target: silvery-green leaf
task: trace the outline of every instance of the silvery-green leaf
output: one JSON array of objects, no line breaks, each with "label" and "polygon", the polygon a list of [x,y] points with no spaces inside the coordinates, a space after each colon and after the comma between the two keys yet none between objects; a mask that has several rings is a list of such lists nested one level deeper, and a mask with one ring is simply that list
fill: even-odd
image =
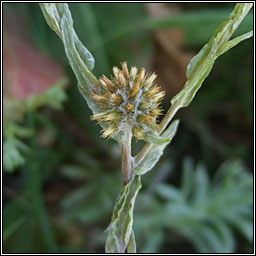
[{"label": "silvery-green leaf", "polygon": [[87,67],[86,64],[79,54],[75,46],[75,43],[73,33],[71,28],[65,17],[63,17],[61,22],[61,26],[65,51],[67,56],[69,60],[70,65],[72,68],[77,78],[78,82],[78,86],[79,90],[86,100],[90,108],[92,109],[93,113],[98,113],[98,108],[90,96],[90,92],[94,91],[96,90],[97,80]]},{"label": "silvery-green leaf", "polygon": [[4,141],[3,146],[3,163],[5,170],[6,171],[10,172],[14,171],[15,168],[20,166],[24,164],[25,163],[25,159],[22,153],[25,152],[29,150],[29,147],[24,143],[20,140],[16,138],[8,138]]},{"label": "silvery-green leaf", "polygon": [[5,122],[4,124],[4,128],[3,133],[5,138],[12,138],[16,137],[23,138],[28,138],[32,136],[33,134],[33,130],[31,128],[25,127],[24,127],[13,122]]},{"label": "silvery-green leaf", "polygon": [[[55,3],[55,5],[61,19],[64,15],[67,19],[69,24],[73,27],[73,21],[71,13],[69,9],[68,4],[64,3]],[[59,19],[59,25],[61,21]]]},{"label": "silvery-green leaf", "polygon": [[[206,199],[209,191],[209,177],[208,177],[206,168],[203,164],[199,163],[196,167],[195,174],[193,175],[194,181],[195,191],[193,195],[193,201],[195,204],[199,204],[203,202],[202,201]],[[191,177],[190,178],[191,180]]]},{"label": "silvery-green leaf", "polygon": [[79,39],[73,27],[73,22],[71,14],[67,4],[63,3],[41,3],[40,6],[46,20],[48,24],[59,36],[62,40],[64,45],[65,52],[69,61],[70,65],[74,72],[78,81],[78,87],[80,92],[86,100],[88,105],[94,114],[98,113],[99,111],[98,107],[95,103],[90,96],[91,93],[99,89],[98,82],[96,78],[92,73],[94,66],[94,59],[92,55]]},{"label": "silvery-green leaf", "polygon": [[248,39],[253,36],[253,31],[251,31],[249,32],[244,34],[233,39],[226,43],[224,47],[223,47],[219,53],[219,56],[223,54],[244,40]]},{"label": "silvery-green leaf", "polygon": [[67,20],[68,25],[69,23],[69,33],[72,34],[75,46],[85,64],[90,71],[94,68],[94,59],[92,55],[88,50],[81,42],[78,37],[73,27],[73,22],[71,14],[67,4],[65,3],[41,3],[40,6],[47,23],[51,28],[53,30],[58,34],[61,39],[63,39],[63,32],[61,26],[62,19],[65,17]]},{"label": "silvery-green leaf", "polygon": [[[242,4],[236,4],[235,8],[228,18],[217,28],[212,37],[206,45],[201,49],[197,55],[193,57],[188,66],[186,74],[187,76],[187,81],[183,89],[176,95],[175,95],[171,101],[171,106],[161,124],[165,128],[168,122],[170,122],[172,118],[175,114],[180,108],[188,106],[193,99],[196,93],[210,72],[216,59],[222,54],[226,51],[230,49],[243,39],[247,38],[251,35],[245,35],[241,37],[234,41],[228,41],[238,26],[242,21],[253,5],[250,3],[244,3]],[[153,145],[147,144],[143,149],[144,151],[136,156],[136,162],[142,161],[149,149]]]},{"label": "silvery-green leaf", "polygon": [[198,90],[201,86],[203,82],[209,74],[216,59],[222,54],[233,47],[244,39],[249,38],[250,34],[244,35],[242,37],[238,37],[235,41],[228,41],[238,26],[244,18],[252,6],[252,4],[236,4],[235,8],[228,18],[217,28],[213,36],[210,40],[199,52],[196,56],[192,58],[187,68],[187,81],[184,87],[171,101],[172,105],[176,105],[178,109],[189,105]]},{"label": "silvery-green leaf", "polygon": [[209,74],[211,70],[214,63],[216,48],[216,44],[213,43],[212,45],[206,44],[200,51],[191,61],[188,66],[187,71],[187,75],[188,79],[184,87],[171,101],[172,105],[176,104],[179,105],[179,108],[188,106],[194,97],[196,93],[205,79]]},{"label": "silvery-green leaf", "polygon": [[39,4],[43,14],[47,23],[53,31],[55,31],[57,35],[61,38],[63,38],[62,37],[59,24],[60,20],[60,17],[57,10],[56,5],[55,3],[41,3]]},{"label": "silvery-green leaf", "polygon": [[64,89],[65,85],[67,81],[64,77],[64,79],[59,80],[56,84],[52,86],[39,95],[33,95],[28,98],[24,104],[27,109],[35,109],[43,105],[46,105],[51,107],[57,110],[61,110],[62,108],[63,103],[67,98],[67,97],[64,91]]},{"label": "silvery-green leaf", "polygon": [[164,137],[159,135],[154,132],[147,132],[145,133],[144,134],[144,140],[151,143],[159,145],[163,145],[162,144],[170,142],[171,138],[167,137]]},{"label": "silvery-green leaf", "polygon": [[238,27],[254,4],[250,3],[239,3],[237,4],[236,4],[234,9],[230,15],[216,30],[211,40],[215,40],[218,46],[218,49],[216,53],[216,57],[220,56],[219,52],[221,52],[223,47],[225,47],[232,35]]},{"label": "silvery-green leaf", "polygon": [[156,193],[161,197],[169,201],[175,201],[180,202],[184,201],[184,199],[182,195],[183,194],[179,192],[181,191],[176,188],[162,183],[160,183],[156,188]]},{"label": "silvery-green leaf", "polygon": [[193,162],[191,158],[187,157],[186,157],[183,162],[182,173],[181,191],[183,197],[187,199],[191,196],[192,191],[194,187],[193,186],[193,181],[195,181],[191,178],[194,176],[193,169]]},{"label": "silvery-green leaf", "polygon": [[136,253],[136,244],[134,231],[132,230],[129,241],[127,248],[127,253]]},{"label": "silvery-green leaf", "polygon": [[[129,243],[132,234],[133,216],[133,212],[135,201],[137,194],[141,187],[140,176],[135,175],[123,188],[116,201],[113,211],[111,222],[108,228],[108,235],[105,248],[106,253],[124,253]],[[134,250],[134,242],[132,239],[130,245],[129,250]]]},{"label": "silvery-green leaf", "polygon": [[168,140],[169,141],[160,145],[154,144],[153,143],[150,150],[146,156],[142,161],[136,168],[134,173],[136,174],[134,175],[142,175],[149,171],[153,168],[160,158],[163,153],[163,152],[166,147],[170,142],[175,135],[176,133],[179,122],[179,120],[174,120],[165,131],[162,135],[163,138],[167,138]]}]

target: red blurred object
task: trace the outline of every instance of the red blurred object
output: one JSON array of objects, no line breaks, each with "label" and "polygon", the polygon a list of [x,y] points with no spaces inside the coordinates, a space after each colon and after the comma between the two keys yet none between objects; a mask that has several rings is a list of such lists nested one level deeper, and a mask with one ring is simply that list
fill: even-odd
[{"label": "red blurred object", "polygon": [[9,13],[5,15],[3,21],[3,83],[4,95],[13,98],[22,100],[28,98],[30,95],[39,94],[45,91],[46,89],[55,84],[65,75],[60,65],[55,61],[37,50],[30,41],[25,29],[26,27],[21,17],[13,13]]}]

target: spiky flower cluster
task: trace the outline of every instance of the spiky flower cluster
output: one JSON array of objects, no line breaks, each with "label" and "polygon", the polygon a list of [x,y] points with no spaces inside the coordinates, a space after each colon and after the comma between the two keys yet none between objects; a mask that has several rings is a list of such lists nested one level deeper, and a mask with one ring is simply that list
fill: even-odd
[{"label": "spiky flower cluster", "polygon": [[98,94],[94,93],[91,96],[98,104],[103,112],[91,116],[91,119],[104,124],[104,128],[102,132],[102,138],[120,136],[125,123],[130,128],[134,136],[139,139],[143,139],[145,132],[156,131],[160,128],[157,123],[157,118],[161,113],[160,103],[166,93],[158,86],[154,82],[156,76],[155,72],[149,75],[145,73],[145,69],[142,67],[138,74],[138,69],[133,66],[129,72],[126,62],[123,62],[121,70],[116,67],[113,68],[113,75],[110,80],[104,75],[100,77],[99,82],[101,86],[101,90]]}]

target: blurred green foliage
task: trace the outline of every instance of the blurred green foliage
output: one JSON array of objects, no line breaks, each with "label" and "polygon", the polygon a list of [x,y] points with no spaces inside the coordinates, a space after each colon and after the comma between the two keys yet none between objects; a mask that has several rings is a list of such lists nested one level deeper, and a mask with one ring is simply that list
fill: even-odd
[{"label": "blurred green foliage", "polygon": [[[182,122],[173,143],[154,170],[143,178],[143,188],[137,199],[134,216],[136,240],[139,252],[187,253],[198,252],[233,252],[248,253],[252,252],[252,176],[251,171],[253,167],[253,81],[252,58],[253,49],[252,38],[228,52],[218,60],[209,77],[189,108],[181,111],[178,115]],[[24,16],[29,34],[38,49],[57,60],[64,68],[69,79],[68,98],[61,113],[46,107],[31,111],[26,111],[23,121],[17,124],[35,132],[25,139],[22,135],[18,148],[25,143],[30,150],[26,150],[22,153],[24,166],[19,167],[14,174],[4,174],[3,193],[4,198],[3,221],[3,244],[5,253],[82,253],[103,252],[106,235],[104,231],[108,225],[115,199],[120,189],[120,153],[114,142],[102,140],[99,136],[101,129],[88,119],[91,113],[76,87],[76,80],[67,63],[62,43],[47,25],[37,4],[27,3],[4,3],[5,12],[12,10],[17,11]],[[95,75],[109,74],[112,66],[126,60],[131,64],[148,67],[157,52],[152,32],[162,28],[178,26],[184,28],[186,32],[184,45],[187,50],[196,52],[207,41],[214,30],[232,8],[234,4],[195,4],[179,4],[183,11],[174,18],[170,16],[163,20],[149,17],[143,4],[139,3],[70,3],[70,8],[73,15],[75,29],[81,40],[93,54],[96,63]],[[249,31],[252,14],[244,22],[238,34]],[[8,146],[4,151],[4,164],[8,164],[5,156],[18,154]],[[166,99],[166,110],[170,99]],[[191,158],[183,158],[187,154]],[[192,159],[198,164],[194,166]]]},{"label": "blurred green foliage", "polygon": [[[64,84],[64,80],[54,85],[39,95],[35,95],[31,96],[27,99],[20,101],[13,99],[6,99],[4,110],[6,112],[5,116],[7,116],[4,121],[4,132],[3,132],[5,140],[3,146],[4,155],[3,153],[4,159],[3,163],[6,171],[12,172],[18,167],[23,165],[25,161],[23,154],[31,149],[20,139],[28,138],[34,135],[34,130],[30,128],[24,126],[16,124],[22,120],[25,112],[31,112],[42,106],[47,106],[57,110],[61,110],[63,101],[66,99],[66,95],[63,89]],[[21,113],[20,120],[16,120],[11,118],[9,114],[10,113],[17,111]],[[9,105],[6,107],[7,104]]]},{"label": "blurred green foliage", "polygon": [[[198,252],[205,253],[232,253],[236,247],[234,236],[232,228],[236,228],[248,241],[252,242],[253,234],[251,219],[252,219],[253,181],[253,177],[239,161],[229,161],[222,164],[211,181],[210,180],[204,165],[200,163],[194,168],[193,162],[190,158],[186,158],[183,163],[182,174],[182,180],[180,188],[161,182],[156,183],[148,194],[146,190],[140,199],[137,206],[138,210],[135,226],[135,232],[139,234],[139,238],[146,244],[142,247],[142,251],[146,252],[159,251],[163,242],[165,236],[169,237],[168,232],[175,236],[180,235],[188,239]],[[138,245],[143,244],[138,241]]]}]

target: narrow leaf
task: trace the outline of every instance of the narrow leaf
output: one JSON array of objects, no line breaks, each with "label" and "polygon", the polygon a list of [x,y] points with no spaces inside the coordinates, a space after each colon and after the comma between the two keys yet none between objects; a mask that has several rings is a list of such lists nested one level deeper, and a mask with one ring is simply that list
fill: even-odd
[{"label": "narrow leaf", "polygon": [[56,6],[56,4],[52,3],[40,3],[39,5],[41,8],[43,14],[47,23],[53,31],[55,31],[57,35],[61,38],[63,38],[62,37],[59,24],[60,20],[60,19]]},{"label": "narrow leaf", "polygon": [[135,175],[122,190],[116,201],[113,211],[111,222],[108,228],[108,235],[105,248],[106,253],[124,253],[129,243],[130,239],[132,239],[128,250],[134,250],[134,238],[130,238],[132,234],[133,216],[133,212],[135,201],[137,194],[141,187],[140,176]]},{"label": "narrow leaf", "polygon": [[66,93],[65,95],[64,89],[67,81],[65,78],[60,80],[54,85],[49,88],[42,93],[38,95],[33,95],[28,98],[24,103],[26,109],[35,109],[44,105],[49,106],[57,110],[61,110],[62,108],[63,103],[67,98]]},{"label": "narrow leaf", "polygon": [[61,26],[61,25],[63,18],[65,18],[69,27],[68,27],[70,35],[71,33],[74,40],[74,42],[75,46],[79,54],[89,70],[92,70],[94,67],[94,59],[92,55],[88,50],[81,42],[78,37],[73,27],[73,22],[72,18],[71,13],[68,7],[68,4],[64,3],[41,3],[40,6],[47,23],[51,28],[53,30],[57,33],[62,40],[63,40],[63,30]]},{"label": "narrow leaf", "polygon": [[[206,168],[203,164],[198,164],[196,167],[196,168],[195,172],[193,176],[194,180],[194,187],[193,202],[195,205],[204,203],[204,200],[207,200],[208,193],[209,187],[209,179]],[[191,180],[191,177],[190,178]]]},{"label": "narrow leaf", "polygon": [[136,167],[135,172],[136,175],[142,175],[149,171],[153,168],[160,158],[163,153],[163,152],[166,147],[170,142],[175,135],[176,133],[179,122],[179,120],[174,120],[166,130],[163,134],[162,137],[168,139],[168,142],[164,143],[160,144],[162,145],[153,144],[152,147],[146,156],[138,166]]},{"label": "narrow leaf", "polygon": [[[72,28],[65,17],[64,16],[61,22],[61,29],[63,36],[63,41],[66,54],[69,60],[71,66],[76,76],[78,81],[83,85],[87,85],[88,83],[88,91],[94,89],[89,87],[93,87],[93,84],[97,84],[97,79],[93,76],[88,67],[89,65],[86,58],[86,53],[84,53],[81,57],[80,55],[76,48],[76,43],[75,41],[76,37],[73,32]],[[80,40],[79,46],[82,47]]]},{"label": "narrow leaf", "polygon": [[194,176],[193,169],[193,162],[191,158],[187,157],[186,157],[183,162],[182,173],[182,177],[181,190],[184,198],[188,199],[193,189],[193,181],[192,177]]},{"label": "narrow leaf", "polygon": [[165,143],[169,143],[171,139],[172,138],[160,136],[157,134],[152,132],[148,132],[144,134],[144,140],[151,143],[158,145],[161,145]]},{"label": "narrow leaf", "polygon": [[156,192],[164,199],[170,201],[175,201],[180,202],[184,201],[183,195],[182,195],[181,191],[176,188],[172,186],[170,186],[166,184],[158,184],[158,186],[156,188]]},{"label": "narrow leaf", "polygon": [[80,92],[86,100],[88,105],[94,114],[98,113],[99,109],[97,105],[94,101],[89,95],[93,92],[99,90],[98,82],[96,78],[92,73],[94,66],[94,59],[92,55],[79,39],[73,27],[73,22],[71,14],[67,4],[65,3],[41,3],[40,6],[44,16],[48,24],[59,36],[62,40],[64,45],[65,52],[69,61],[70,65],[74,72],[78,81],[78,87]]},{"label": "narrow leaf", "polygon": [[188,106],[194,97],[196,93],[201,86],[203,82],[209,74],[211,70],[216,59],[222,54],[237,44],[250,35],[250,34],[238,39],[235,41],[228,41],[238,26],[242,21],[252,6],[252,4],[236,4],[235,8],[228,18],[217,28],[214,34],[210,40],[199,52],[190,62],[187,69],[187,81],[182,91],[179,92],[171,101],[172,105],[176,105],[180,108]]},{"label": "narrow leaf", "polygon": [[226,43],[225,47],[223,47],[221,51],[218,56],[222,55],[223,54],[241,42],[247,39],[248,39],[253,36],[253,31],[251,31],[249,32],[244,34],[233,39]]},{"label": "narrow leaf", "polygon": [[136,253],[136,244],[134,231],[132,229],[132,231],[129,242],[127,248],[127,252],[130,253]]}]

